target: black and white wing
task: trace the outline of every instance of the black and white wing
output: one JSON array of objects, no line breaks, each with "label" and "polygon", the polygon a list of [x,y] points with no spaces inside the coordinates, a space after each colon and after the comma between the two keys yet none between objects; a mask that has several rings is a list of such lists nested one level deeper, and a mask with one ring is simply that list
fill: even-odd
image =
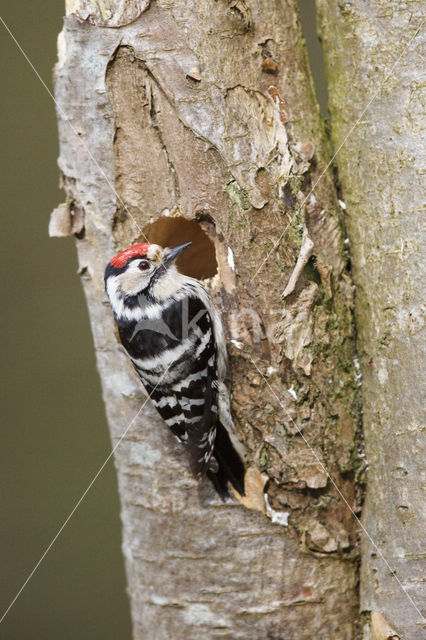
[{"label": "black and white wing", "polygon": [[[226,353],[222,327],[218,325],[217,314],[204,290],[204,296],[192,294],[191,288],[187,299],[175,302],[164,308],[158,321],[158,328],[149,324],[140,326],[132,344],[124,344],[130,356],[136,371],[145,387],[155,407],[173,433],[189,450],[191,470],[197,478],[207,474],[222,498],[227,496],[227,484],[229,480],[240,494],[244,495],[244,466],[218,416],[218,382],[224,375]],[[162,330],[166,325],[168,332]]]},{"label": "black and white wing", "polygon": [[[150,361],[149,371],[144,368],[144,360],[132,358],[134,366],[154,405],[166,423],[181,442],[189,449],[191,470],[198,477],[204,475],[208,469],[214,446],[218,413],[217,398],[217,359],[215,338],[210,313],[199,297],[191,297],[165,309],[160,322],[168,327],[177,341],[146,328],[139,331],[138,341],[144,340],[145,349],[149,341],[162,341],[166,345],[159,353],[157,368],[153,368]],[[143,350],[139,346],[138,353]]]}]

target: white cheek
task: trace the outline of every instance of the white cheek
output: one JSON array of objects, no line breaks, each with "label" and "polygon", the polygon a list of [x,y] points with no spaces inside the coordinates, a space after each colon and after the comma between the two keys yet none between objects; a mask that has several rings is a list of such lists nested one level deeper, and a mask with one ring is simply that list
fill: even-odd
[{"label": "white cheek", "polygon": [[137,267],[131,267],[124,273],[120,277],[120,288],[125,295],[135,295],[147,287],[152,274],[150,269],[146,271],[142,271]]}]

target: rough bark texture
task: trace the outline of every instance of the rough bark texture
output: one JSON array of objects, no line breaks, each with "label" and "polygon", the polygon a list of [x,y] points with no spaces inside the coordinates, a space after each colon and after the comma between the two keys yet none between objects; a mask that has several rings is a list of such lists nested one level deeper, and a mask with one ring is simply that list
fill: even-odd
[{"label": "rough bark texture", "polygon": [[[220,503],[206,482],[198,486],[189,473],[185,455],[148,402],[133,423],[115,454],[122,508],[123,537],[135,638],[321,639],[348,640],[353,637],[357,606],[357,538],[354,518],[326,473],[330,474],[353,510],[359,508],[358,412],[352,324],[352,293],[340,224],[340,212],[332,180],[327,173],[310,196],[310,189],[320,175],[328,156],[293,2],[208,0],[190,3],[183,0],[125,4],[127,10],[98,2],[71,2],[60,41],[56,80],[60,137],[60,166],[72,221],[84,219],[84,230],[79,229],[78,250],[113,443],[122,435],[145,396],[114,336],[112,317],[103,290],[103,269],[110,257],[142,236],[140,230],[162,216],[175,224],[181,215],[200,224],[215,245],[218,273],[210,285],[226,325],[232,369],[233,411],[237,434],[246,447],[251,466],[266,473],[270,521],[263,512],[250,511],[237,502]],[[256,273],[282,233],[282,240],[260,272]],[[283,298],[282,294],[297,263],[296,275]]]},{"label": "rough bark texture", "polygon": [[424,158],[421,136],[424,113],[421,92],[424,58],[424,30],[419,30],[425,5],[420,2],[343,2],[319,0],[322,34],[326,55],[334,143],[337,148],[370,99],[386,79],[377,96],[338,155],[337,162],[344,200],[347,205],[347,225],[356,291],[356,312],[363,379],[363,404],[366,451],[369,466],[367,498],[363,517],[365,527],[393,570],[395,576],[366,537],[363,543],[361,582],[361,606],[364,611],[380,611],[403,639],[414,640],[424,637],[424,620],[418,611],[425,602],[423,548],[425,525],[421,482],[425,472],[425,456],[422,448],[424,375],[422,371],[424,343],[424,267],[421,263],[421,250],[426,240],[420,222],[423,194],[421,186]]}]

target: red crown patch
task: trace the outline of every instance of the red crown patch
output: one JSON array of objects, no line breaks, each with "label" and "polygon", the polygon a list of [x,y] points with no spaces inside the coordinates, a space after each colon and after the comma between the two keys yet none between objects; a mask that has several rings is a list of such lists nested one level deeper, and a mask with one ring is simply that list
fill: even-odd
[{"label": "red crown patch", "polygon": [[142,258],[147,256],[148,250],[151,245],[150,243],[141,243],[133,246],[121,252],[114,257],[110,262],[113,267],[118,268],[125,266],[128,261],[133,258]]}]

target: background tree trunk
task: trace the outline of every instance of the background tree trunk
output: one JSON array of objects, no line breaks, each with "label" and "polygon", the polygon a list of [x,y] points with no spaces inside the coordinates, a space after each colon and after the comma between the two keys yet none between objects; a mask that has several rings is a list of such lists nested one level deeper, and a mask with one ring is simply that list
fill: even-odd
[{"label": "background tree trunk", "polygon": [[[357,610],[357,531],[351,510],[359,509],[358,411],[352,321],[352,288],[347,268],[338,202],[332,179],[327,172],[311,194],[330,156],[314,96],[294,3],[244,0],[131,2],[76,0],[68,2],[68,15],[60,38],[56,82],[60,139],[60,167],[68,201],[53,215],[51,231],[77,234],[81,275],[86,293],[113,444],[126,432],[115,453],[122,509],[123,539],[135,638],[230,638],[280,638],[348,640],[353,637]],[[188,232],[187,219],[214,244],[214,257],[207,262],[207,271],[218,262],[211,289],[225,321],[232,368],[233,411],[237,434],[247,448],[253,479],[259,469],[267,480],[267,516],[261,488],[250,492],[252,511],[237,502],[220,503],[207,483],[197,484],[189,473],[185,452],[177,445],[149,402],[138,412],[145,396],[114,336],[112,316],[103,291],[103,270],[110,257],[142,237],[141,230],[167,245]],[[200,271],[200,254],[194,241],[194,252],[185,269]]]},{"label": "background tree trunk", "polygon": [[425,597],[421,547],[424,537],[421,484],[425,460],[420,441],[423,417],[421,390],[424,386],[421,330],[424,324],[424,268],[421,264],[421,250],[426,240],[419,219],[423,196],[421,182],[423,153],[421,135],[424,110],[421,99],[421,84],[424,62],[422,55],[424,32],[419,32],[424,6],[421,2],[365,2],[358,0],[348,3],[318,0],[322,35],[326,56],[333,138],[337,149],[371,98],[379,93],[339,153],[337,163],[344,199],[347,205],[347,225],[356,291],[356,312],[363,381],[363,403],[366,452],[369,465],[367,498],[363,517],[365,526],[386,560],[386,564],[371,541],[364,537],[361,579],[361,606],[363,611],[380,611],[402,637],[411,640],[423,637],[420,607]]}]

